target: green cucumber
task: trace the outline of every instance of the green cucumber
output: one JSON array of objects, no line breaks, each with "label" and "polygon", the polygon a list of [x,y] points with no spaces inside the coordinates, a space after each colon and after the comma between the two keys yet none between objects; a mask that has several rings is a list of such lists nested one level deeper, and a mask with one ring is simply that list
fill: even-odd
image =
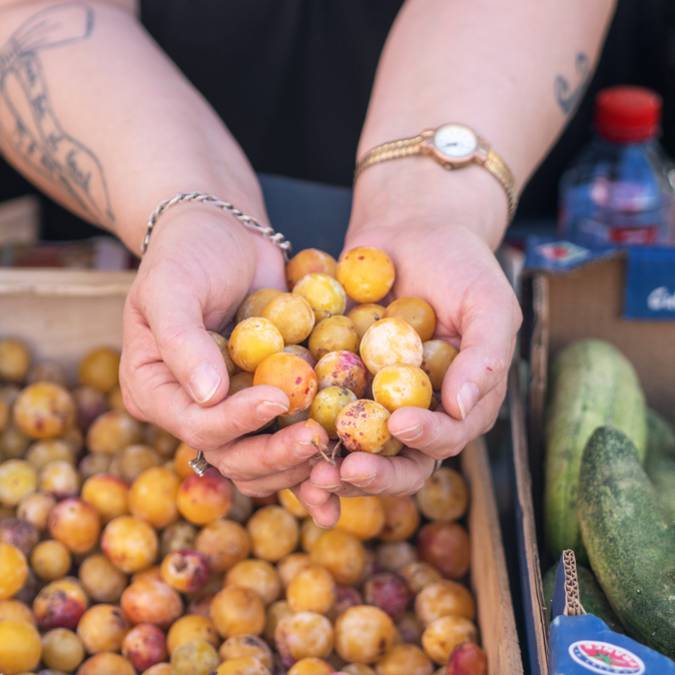
[{"label": "green cucumber", "polygon": [[584,447],[593,432],[601,425],[611,425],[627,434],[635,444],[642,459],[645,453],[647,436],[645,399],[634,369],[628,360],[611,344],[598,340],[583,340],[572,344],[559,353],[553,364],[551,375],[550,397],[545,432],[546,452],[544,500],[546,538],[552,555],[558,559],[563,549],[572,548],[582,562],[586,559],[581,545],[576,510],[576,504],[580,462]]},{"label": "green cucumber", "polygon": [[649,409],[648,416],[648,440],[647,453],[645,461],[645,471],[653,484],[662,507],[671,524],[675,524],[675,431],[669,423],[655,411]]},{"label": "green cucumber", "polygon": [[634,443],[624,434],[611,427],[601,427],[595,431],[585,449],[581,463],[578,499],[578,513],[583,542],[596,577],[616,615],[629,633],[637,639],[671,657],[675,657],[675,532],[661,511],[656,493],[639,460]]},{"label": "green cucumber", "polygon": [[[611,630],[623,633],[623,629],[591,571],[582,565],[577,564],[577,573],[581,603],[587,613],[592,614],[603,620]],[[551,615],[552,603],[555,586],[557,565],[553,565],[543,576],[543,588],[547,618],[550,623]]]}]

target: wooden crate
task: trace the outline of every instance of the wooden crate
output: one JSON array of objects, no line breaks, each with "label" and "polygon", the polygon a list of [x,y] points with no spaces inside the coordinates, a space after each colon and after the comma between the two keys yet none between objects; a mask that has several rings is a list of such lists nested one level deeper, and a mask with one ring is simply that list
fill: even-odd
[{"label": "wooden crate", "polygon": [[[121,323],[123,302],[134,275],[130,272],[108,273],[92,271],[44,270],[0,270],[0,334],[26,339],[38,361],[53,359],[65,364],[72,373],[78,360],[87,349],[100,345],[121,346]],[[462,453],[462,468],[471,492],[468,522],[471,538],[471,581],[477,604],[478,621],[483,646],[488,656],[490,675],[521,675],[523,671],[503,547],[486,446],[483,439],[478,439]]]}]

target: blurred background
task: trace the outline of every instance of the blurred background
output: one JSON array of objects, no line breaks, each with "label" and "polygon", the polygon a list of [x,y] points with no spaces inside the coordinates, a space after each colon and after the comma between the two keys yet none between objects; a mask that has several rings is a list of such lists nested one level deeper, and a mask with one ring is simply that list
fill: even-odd
[{"label": "blurred background", "polygon": [[[321,226],[321,222],[301,222],[319,217],[346,222],[356,146],[380,50],[402,0],[381,0],[375,4],[357,0],[323,0],[321,10],[307,13],[303,0],[289,3],[261,0],[247,3],[243,27],[239,19],[225,24],[214,19],[222,10],[216,2],[200,2],[200,11],[191,13],[199,29],[184,26],[186,13],[180,1],[146,0],[141,3],[143,24],[222,116],[259,173],[303,181],[299,182],[270,178],[263,181],[272,220],[279,229],[290,229],[290,237]],[[575,115],[550,154],[530,182],[522,198],[512,230],[513,235],[532,228],[553,227],[556,217],[559,177],[589,141],[593,132],[593,100],[599,89],[618,84],[636,84],[651,88],[663,97],[662,144],[669,156],[675,156],[675,3],[665,0],[620,0],[598,68]],[[41,238],[48,240],[76,240],[102,234],[40,194]],[[0,202],[37,191],[0,158]],[[319,240],[302,243],[334,250],[340,242]],[[240,37],[256,34],[255,50]],[[227,103],[244,99],[252,104],[233,108]],[[359,11],[340,11],[344,2],[351,2]],[[297,22],[287,10],[287,5],[297,5]],[[245,61],[251,65],[247,69],[228,67]],[[280,3],[286,5],[281,27]],[[186,35],[199,35],[199,40],[187,40]],[[343,24],[342,31],[335,31],[334,24]]]}]

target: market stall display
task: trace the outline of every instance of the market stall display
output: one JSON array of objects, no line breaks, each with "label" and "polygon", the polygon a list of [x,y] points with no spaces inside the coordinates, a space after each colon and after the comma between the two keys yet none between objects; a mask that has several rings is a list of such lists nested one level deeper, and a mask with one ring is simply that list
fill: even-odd
[{"label": "market stall display", "polygon": [[[318,531],[289,490],[254,505],[211,469],[201,479],[191,473],[188,463],[196,452],[152,426],[138,424],[124,412],[117,387],[108,380],[120,336],[119,316],[129,275],[76,275],[1,273],[0,303],[12,322],[6,333],[29,348],[28,370],[47,361],[61,364],[49,383],[26,385],[26,373],[5,377],[6,411],[2,465],[12,486],[2,498],[8,560],[19,559],[17,579],[7,574],[5,635],[26,634],[21,652],[14,654],[17,640],[0,638],[3,672],[19,672],[36,667],[38,659],[66,672],[86,673],[169,672],[169,660],[175,672],[265,673],[275,664],[293,674],[330,672],[342,665],[354,673],[433,672],[451,659],[450,673],[480,673],[487,667],[478,639],[487,653],[488,672],[522,672],[484,446],[479,441],[468,448],[460,466],[441,469],[416,499],[368,497],[343,500],[343,515],[335,530]],[[18,540],[8,521],[29,523],[30,536]],[[301,360],[320,382],[299,345],[282,353]],[[352,367],[337,388],[360,382]],[[316,413],[316,425],[335,416]],[[51,326],[50,340],[44,341],[45,325]],[[370,632],[363,637],[364,617]]]}]

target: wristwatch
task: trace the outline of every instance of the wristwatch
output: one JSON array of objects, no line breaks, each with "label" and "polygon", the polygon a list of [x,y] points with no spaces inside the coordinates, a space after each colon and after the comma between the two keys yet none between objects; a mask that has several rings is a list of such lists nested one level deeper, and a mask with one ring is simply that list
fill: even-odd
[{"label": "wristwatch", "polygon": [[355,179],[367,168],[379,163],[410,156],[429,156],[447,170],[458,169],[473,164],[480,165],[492,174],[501,185],[506,193],[509,222],[513,216],[517,202],[513,174],[504,160],[490,147],[489,143],[468,126],[450,122],[435,129],[428,129],[413,137],[399,139],[379,145],[371,149],[358,161],[355,172]]}]

